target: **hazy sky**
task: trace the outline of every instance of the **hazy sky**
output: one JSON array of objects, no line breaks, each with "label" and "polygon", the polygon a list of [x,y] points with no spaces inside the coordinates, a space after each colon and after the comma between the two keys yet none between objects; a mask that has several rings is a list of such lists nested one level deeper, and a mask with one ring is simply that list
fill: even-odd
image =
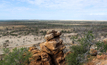
[{"label": "hazy sky", "polygon": [[0,0],[0,20],[15,19],[32,19],[47,20],[107,20],[107,0]]}]

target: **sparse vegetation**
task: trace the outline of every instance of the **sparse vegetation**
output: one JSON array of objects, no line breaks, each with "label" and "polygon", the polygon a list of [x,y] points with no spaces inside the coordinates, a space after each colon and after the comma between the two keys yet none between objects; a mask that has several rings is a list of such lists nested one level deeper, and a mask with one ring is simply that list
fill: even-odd
[{"label": "sparse vegetation", "polygon": [[29,64],[30,61],[29,60],[30,56],[31,58],[31,53],[27,51],[29,50],[26,48],[22,48],[18,49],[16,48],[12,50],[14,51],[10,52],[11,51],[7,48],[2,50],[4,50],[4,58],[0,61],[0,65],[22,65]]},{"label": "sparse vegetation", "polygon": [[[68,65],[80,65],[87,60],[86,56],[87,56],[90,49],[91,45],[95,44],[93,43],[92,42],[94,38],[93,33],[92,35],[92,31],[87,31],[89,32],[85,33],[85,36],[78,40],[80,45],[72,46],[71,47],[71,51],[74,53],[69,54],[66,58]],[[73,37],[73,39],[74,39],[74,38]]]},{"label": "sparse vegetation", "polygon": [[[86,35],[85,33],[85,36],[78,40],[80,44],[81,45],[71,46],[71,51],[72,53],[67,56],[66,59],[68,65],[81,65],[82,63],[87,61],[87,56],[89,55],[90,47],[95,44],[97,45],[97,50],[101,51],[102,52],[106,52],[107,50],[107,44],[104,44],[104,42],[93,42],[94,40],[93,41],[94,37],[94,36],[92,32],[93,31],[88,31]],[[76,37],[72,38],[70,38],[74,40],[75,38]],[[101,54],[102,54],[102,53],[101,52]]]},{"label": "sparse vegetation", "polygon": [[103,42],[99,42],[101,41],[97,42],[96,41],[97,49],[98,50],[102,52],[106,52],[107,50],[107,44],[106,44]]},{"label": "sparse vegetation", "polygon": [[[46,31],[49,30],[56,29],[60,31],[64,34],[67,33],[65,34],[73,33],[77,33],[81,36],[76,36],[68,37],[74,41],[72,42],[76,41],[80,43],[75,46],[72,46],[71,48],[71,52],[73,52],[66,57],[67,63],[69,65],[80,65],[87,60],[87,57],[85,56],[89,55],[89,51],[91,46],[94,44],[98,45],[97,46],[97,50],[101,51],[102,53],[107,51],[107,44],[105,44],[102,42],[98,42],[97,43],[96,38],[99,38],[99,40],[102,35],[104,38],[107,37],[107,22],[93,22],[95,23],[88,21],[84,22],[80,21],[81,22],[75,21],[46,21],[30,21],[24,20],[26,21],[11,21],[6,23],[5,22],[6,26],[4,29],[0,29],[0,37],[7,36],[11,36],[10,38],[12,39],[12,36],[16,36],[19,38],[24,38],[21,36],[30,35],[41,36],[46,35]],[[23,62],[26,60],[21,60],[26,58],[22,58],[25,56],[22,57],[22,56],[24,52],[24,50],[22,49],[14,49],[13,52],[10,52],[6,53],[4,59],[1,61],[0,62],[1,63],[5,64],[4,65],[8,64],[9,65],[23,65]],[[39,39],[38,36],[37,38],[33,38],[34,41],[35,39],[35,42],[39,40],[42,40],[42,38]],[[23,46],[25,42],[26,43],[26,40],[22,39],[23,41],[22,40]],[[28,39],[27,42],[30,42],[31,44],[32,40],[30,39]],[[7,43],[4,43],[4,47],[6,48]],[[21,45],[19,44],[15,44],[14,42],[14,45],[19,46]],[[93,25],[95,28],[92,28],[92,23]],[[67,42],[69,45],[70,47],[70,43]],[[0,24],[2,27],[3,23],[2,22],[2,25]],[[31,56],[27,56],[27,58],[29,57]],[[97,34],[100,33],[101,35]],[[14,37],[15,39],[17,38],[15,37]],[[30,54],[27,52],[26,52],[26,53]],[[30,61],[26,62],[29,63],[29,62]],[[88,31],[91,30],[93,31]],[[21,40],[16,40],[19,41]],[[68,39],[67,37],[66,39]],[[18,23],[15,23],[16,22]],[[18,55],[15,55],[16,54]],[[8,57],[10,58],[7,58]],[[12,64],[9,64],[10,63]],[[1,65],[3,64],[0,64]]]},{"label": "sparse vegetation", "polygon": [[72,46],[71,49],[73,53],[69,54],[66,58],[67,62],[68,65],[81,65],[83,63],[80,63],[81,59],[83,60],[81,56],[82,55],[85,53],[86,53],[86,51],[88,50],[84,49],[83,45],[78,45],[76,46]]}]

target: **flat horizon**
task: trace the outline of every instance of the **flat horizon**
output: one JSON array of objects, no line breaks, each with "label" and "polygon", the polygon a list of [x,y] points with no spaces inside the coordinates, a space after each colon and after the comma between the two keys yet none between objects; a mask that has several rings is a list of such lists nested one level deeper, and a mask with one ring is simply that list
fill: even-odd
[{"label": "flat horizon", "polygon": [[0,20],[15,20],[13,19],[18,20],[27,19],[27,20],[29,19],[34,20],[32,19],[41,20],[107,20],[107,0],[97,0],[99,1],[93,0],[0,0]]},{"label": "flat horizon", "polygon": [[1,21],[9,21],[20,20],[18,21],[23,20],[36,21],[107,21],[107,20],[44,20],[32,19],[10,19],[8,20],[0,20]]}]

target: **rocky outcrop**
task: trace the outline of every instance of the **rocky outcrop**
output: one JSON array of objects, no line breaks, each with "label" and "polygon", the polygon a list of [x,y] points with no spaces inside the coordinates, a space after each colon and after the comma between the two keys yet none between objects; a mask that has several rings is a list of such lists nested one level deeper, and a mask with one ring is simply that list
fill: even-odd
[{"label": "rocky outcrop", "polygon": [[101,55],[97,55],[97,56],[93,58],[89,58],[92,60],[87,62],[89,63],[83,64],[85,65],[107,65],[107,55],[103,54]]},{"label": "rocky outcrop", "polygon": [[51,58],[52,57],[48,56],[50,55],[45,52],[39,50],[35,47],[31,47],[30,46],[29,51],[32,52],[32,57],[28,59],[31,61],[29,65],[52,65]]},{"label": "rocky outcrop", "polygon": [[90,53],[92,56],[96,56],[97,54],[97,49],[96,51],[97,47],[97,44],[96,46],[95,44],[91,46],[90,49]]},{"label": "rocky outcrop", "polygon": [[103,41],[106,45],[107,43],[107,38],[103,39]]},{"label": "rocky outcrop", "polygon": [[61,43],[64,41],[60,39],[61,32],[59,31],[51,30],[53,31],[48,31],[46,35],[45,34],[45,38],[46,42],[41,43],[40,46],[40,50],[39,50],[35,47],[31,47],[30,46],[29,51],[32,52],[33,56],[30,58],[31,62],[30,65],[65,65],[65,56],[63,52],[63,49],[65,49],[65,46]]},{"label": "rocky outcrop", "polygon": [[97,54],[97,50],[93,49],[90,49],[90,53],[92,56],[96,56]]}]

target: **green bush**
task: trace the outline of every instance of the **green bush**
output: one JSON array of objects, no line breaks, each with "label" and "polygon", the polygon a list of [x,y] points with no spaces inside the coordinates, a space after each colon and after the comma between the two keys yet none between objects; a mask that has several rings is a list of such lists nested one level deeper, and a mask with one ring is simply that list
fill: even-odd
[{"label": "green bush", "polygon": [[74,54],[76,53],[72,53],[68,55],[67,54],[66,59],[67,65],[79,65],[79,63],[76,59],[77,57],[78,56]]},{"label": "green bush", "polygon": [[[72,45],[71,50],[73,53],[72,53],[67,56],[66,55],[66,60],[68,65],[81,65],[82,63],[81,64],[77,58],[78,56],[83,54],[87,52],[86,51],[88,50],[84,49],[83,45],[76,45],[78,46],[73,46]],[[81,58],[82,58],[82,57],[81,56]]]},{"label": "green bush", "polygon": [[[94,44],[98,45],[97,46],[97,50],[101,51],[102,52],[106,52],[107,50],[107,44],[103,43],[105,42],[99,42],[101,41],[97,42],[93,41],[94,37],[93,33],[91,32],[93,31],[88,31],[84,36],[83,38],[82,36],[82,38],[78,40],[80,44],[80,45],[70,47],[72,52],[74,53],[72,53],[67,56],[66,57],[66,61],[68,65],[81,65],[84,61],[84,59],[87,60],[87,56],[86,58],[84,57],[88,55],[89,50],[90,52],[90,47]],[[76,38],[70,38],[74,40]]]},{"label": "green bush", "polygon": [[[90,47],[92,44],[94,37],[92,33],[92,31],[88,31],[85,35],[85,36],[78,40],[80,44],[81,45],[78,45],[70,47],[70,48],[73,53],[72,53],[67,56],[66,57],[66,61],[68,65],[82,65],[83,62],[87,60],[85,57],[87,53],[88,55],[87,51],[89,51]],[[71,39],[72,39],[72,38],[71,37]],[[73,39],[74,39],[74,38],[73,37]]]},{"label": "green bush", "polygon": [[73,46],[72,45],[71,50],[74,50],[72,51],[76,54],[82,54],[86,52],[88,50],[84,49],[84,46],[82,45],[76,45],[78,46]]},{"label": "green bush", "polygon": [[102,52],[106,52],[107,50],[107,44],[103,43],[105,42],[100,42],[100,41],[96,43],[97,47],[97,51],[98,50]]},{"label": "green bush", "polygon": [[41,31],[39,32],[43,34],[41,35],[46,35],[46,31]]},{"label": "green bush", "polygon": [[9,34],[3,33],[2,36],[7,36]]},{"label": "green bush", "polygon": [[16,34],[10,33],[11,36],[18,36],[18,34]]},{"label": "green bush", "polygon": [[27,51],[29,50],[26,48],[22,48],[18,49],[16,48],[12,50],[14,51],[10,52],[10,51],[7,47],[6,49],[2,49],[4,50],[4,55],[5,53],[3,60],[0,61],[0,65],[22,65],[29,64],[30,63],[29,58],[30,56],[31,58],[31,53]]},{"label": "green bush", "polygon": [[107,50],[107,44],[105,44],[104,47],[104,52],[106,52]]}]

